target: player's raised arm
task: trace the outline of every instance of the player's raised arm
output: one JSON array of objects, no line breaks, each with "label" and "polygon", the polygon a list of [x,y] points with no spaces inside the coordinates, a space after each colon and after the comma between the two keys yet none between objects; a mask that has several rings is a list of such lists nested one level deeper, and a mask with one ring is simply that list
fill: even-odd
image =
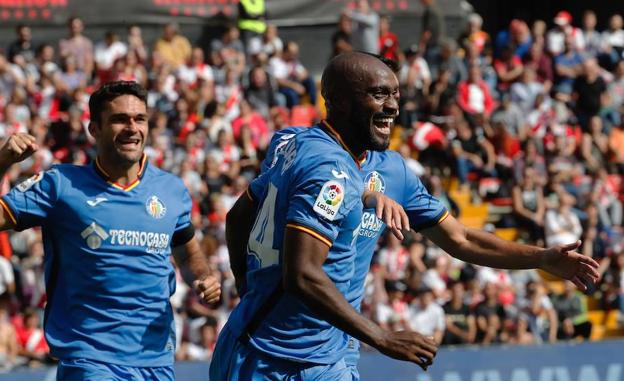
[{"label": "player's raised arm", "polygon": [[329,249],[328,244],[301,230],[287,226],[284,241],[283,283],[285,291],[294,294],[304,302],[307,306],[333,325],[354,337],[372,346],[388,356],[401,360],[410,361],[425,369],[432,363],[437,351],[436,342],[415,332],[395,332],[385,331],[371,321],[360,315],[347,301],[324,271],[322,266],[327,258]]},{"label": "player's raised arm", "polygon": [[[33,154],[38,148],[35,137],[31,135],[23,133],[11,135],[0,149],[0,179],[3,178],[6,173],[13,164],[24,160]],[[7,210],[2,206],[0,213],[0,230],[6,230],[15,227],[14,222],[10,217]]]},{"label": "player's raised arm", "polygon": [[587,284],[596,282],[599,277],[597,270],[599,264],[591,258],[574,251],[580,246],[580,242],[575,242],[546,249],[503,240],[492,234],[476,229],[468,228],[449,215],[445,220],[439,224],[422,231],[424,235],[451,255],[464,261],[488,267],[511,269],[522,269],[539,268],[559,277],[570,280],[583,291],[587,288]]}]

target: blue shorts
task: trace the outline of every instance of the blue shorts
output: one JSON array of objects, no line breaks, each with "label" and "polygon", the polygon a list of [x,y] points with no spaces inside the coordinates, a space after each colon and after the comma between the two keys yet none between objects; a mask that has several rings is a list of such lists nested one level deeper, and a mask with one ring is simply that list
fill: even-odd
[{"label": "blue shorts", "polygon": [[334,364],[325,365],[306,363],[300,363],[276,358],[265,354],[240,341],[226,326],[220,334],[215,349],[210,366],[209,381],[254,381],[258,380],[311,381],[329,380],[334,381],[352,381],[351,371],[342,360]]},{"label": "blue shorts", "polygon": [[130,380],[137,381],[175,381],[174,366],[156,367],[133,367],[121,365],[102,363],[86,359],[72,359],[68,360],[60,360],[57,367],[57,381],[126,381]]}]

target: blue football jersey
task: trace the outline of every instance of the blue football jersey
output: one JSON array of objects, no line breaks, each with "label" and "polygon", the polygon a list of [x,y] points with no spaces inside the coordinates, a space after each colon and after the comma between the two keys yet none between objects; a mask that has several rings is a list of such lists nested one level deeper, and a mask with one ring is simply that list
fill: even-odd
[{"label": "blue football jersey", "polygon": [[[418,231],[439,223],[448,216],[448,212],[443,204],[437,199],[430,195],[420,180],[412,171],[408,169],[404,160],[396,151],[369,151],[365,161],[361,166],[360,173],[364,181],[365,189],[382,193],[401,204],[409,218],[411,229]],[[383,221],[376,217],[374,209],[365,209],[363,212],[357,241],[353,276],[345,296],[351,305],[359,312],[364,292],[364,285],[379,237],[386,230],[386,225]],[[292,127],[277,132],[272,139],[265,159],[262,164],[262,172],[266,171],[274,164],[276,157],[286,144],[297,134],[302,132],[306,128]],[[347,363],[354,365],[359,357],[359,343],[355,342],[348,350]]]},{"label": "blue football jersey", "polygon": [[174,364],[175,336],[172,311],[169,299],[175,289],[175,275],[170,256],[172,240],[181,244],[193,237],[190,222],[191,199],[181,180],[148,164],[144,155],[138,180],[126,187],[110,182],[97,162],[89,166],[58,165],[17,185],[0,202],[19,230],[41,225],[45,254],[45,275],[48,300],[45,311],[44,330],[53,356],[62,359],[82,358],[129,366],[168,366]]},{"label": "blue football jersey", "polygon": [[[250,184],[250,193],[259,203],[259,211],[249,239],[248,248],[247,289],[241,301],[231,314],[228,323],[228,328],[237,335],[243,335],[254,316],[270,298],[282,281],[282,249],[285,227],[289,227],[303,231],[314,236],[330,247],[328,256],[323,266],[324,271],[342,294],[347,292],[353,272],[353,249],[362,212],[361,196],[363,187],[356,160],[341,145],[340,137],[328,127],[316,126],[296,134],[277,152],[275,164]],[[270,305],[268,311],[249,339],[250,344],[264,353],[280,358],[322,364],[330,364],[339,361],[344,355],[348,339],[346,335],[310,310],[297,298],[285,292]]]}]

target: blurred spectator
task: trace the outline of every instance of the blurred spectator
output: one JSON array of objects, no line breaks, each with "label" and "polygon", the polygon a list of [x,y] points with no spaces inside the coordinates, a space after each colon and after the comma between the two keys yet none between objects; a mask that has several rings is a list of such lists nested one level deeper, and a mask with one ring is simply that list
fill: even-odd
[{"label": "blurred spectator", "polygon": [[128,51],[127,47],[123,42],[119,41],[119,38],[117,34],[111,31],[107,31],[104,40],[95,45],[94,56],[94,60],[96,67],[96,74],[101,84],[111,80],[111,74],[115,61],[124,58]]},{"label": "blurred spectator", "polygon": [[249,73],[249,83],[244,92],[245,98],[262,116],[265,120],[269,120],[270,115],[270,111],[273,107],[286,105],[283,95],[277,92],[273,78],[271,78],[264,68],[260,66],[254,66]]},{"label": "blurred spectator", "polygon": [[405,301],[405,292],[407,289],[406,285],[400,281],[385,281],[385,290],[388,296],[386,303],[378,303],[374,312],[374,319],[382,328],[397,331],[409,330],[410,313],[409,306]]},{"label": "blurred spectator", "polygon": [[536,41],[531,46],[528,53],[523,58],[523,63],[525,68],[530,68],[535,72],[537,81],[543,84],[545,91],[549,91],[554,81],[553,64],[550,56],[544,53],[543,48],[543,44]]},{"label": "blurred spectator", "polygon": [[534,108],[537,95],[547,92],[543,84],[537,81],[535,71],[529,67],[524,67],[523,72],[519,81],[512,84],[510,90],[511,101],[519,106],[522,111],[523,115],[527,115]]},{"label": "blurred spectator", "polygon": [[0,304],[0,372],[11,370],[17,363],[18,345],[15,329],[12,324],[9,317],[9,312],[7,306]]},{"label": "blurred spectator", "polygon": [[451,299],[443,306],[446,324],[444,337],[442,343],[445,345],[453,345],[470,344],[474,343],[476,335],[476,321],[474,316],[471,312],[469,306],[464,302],[465,291],[463,283],[456,281],[450,283],[449,288],[451,292]]},{"label": "blurred spectator", "polygon": [[379,25],[380,21],[379,16],[374,10],[372,10],[367,0],[357,0],[355,9],[353,11],[347,10],[347,13],[352,20],[353,26],[351,35],[354,49],[375,54],[379,54],[379,34],[380,30]]},{"label": "blurred spectator", "polygon": [[545,21],[540,19],[538,19],[533,22],[531,29],[531,34],[533,40],[531,46],[536,43],[541,46],[545,46],[546,42],[546,37],[547,27]]},{"label": "blurred spectator", "polygon": [[45,339],[43,330],[40,323],[40,318],[38,312],[33,309],[28,309],[24,311],[22,320],[17,322],[15,329],[19,345],[18,355],[24,358],[32,366],[40,365],[48,360],[49,347]]},{"label": "blurred spectator", "polygon": [[513,200],[513,208],[518,226],[529,233],[530,241],[534,242],[543,237],[543,230],[545,210],[545,206],[543,190],[539,183],[537,182],[538,176],[533,167],[525,166],[522,179],[514,185],[512,194]]},{"label": "blurred spectator", "polygon": [[[613,65],[624,58],[624,33],[622,16],[618,14],[613,14],[609,19],[608,29],[602,33],[603,45],[606,54],[610,65]],[[611,66],[606,68],[611,69]]]},{"label": "blurred spectator", "polygon": [[526,320],[527,326],[532,337],[532,343],[541,343],[546,342],[553,343],[557,340],[558,324],[557,314],[551,301],[546,294],[543,285],[539,282],[529,282],[527,285],[526,299],[519,302],[522,313],[521,318]]},{"label": "blurred spectator", "polygon": [[583,57],[577,51],[573,44],[572,38],[568,36],[564,41],[564,48],[562,53],[556,56],[554,60],[556,79],[556,90],[561,93],[568,94],[572,93],[572,88],[574,81],[582,72]]},{"label": "blurred spectator", "polygon": [[609,137],[609,146],[613,155],[613,163],[620,175],[624,177],[624,121],[617,126],[611,130]]},{"label": "blurred spectator", "polygon": [[246,48],[249,48],[251,41],[254,37],[258,37],[265,33],[267,28],[266,20],[267,18],[267,12],[265,0],[242,0],[238,2],[238,27],[242,34],[244,44]]},{"label": "blurred spectator", "polygon": [[467,71],[465,66],[457,54],[457,45],[455,41],[450,39],[445,39],[442,43],[440,49],[437,49],[438,53],[433,55],[431,59],[427,58],[427,62],[429,63],[431,72],[433,77],[437,78],[442,76],[444,71],[449,71],[449,76],[448,81],[450,85],[457,86],[458,83],[467,78]]},{"label": "blurred spectator", "polygon": [[468,16],[468,29],[460,38],[462,42],[462,46],[467,50],[469,46],[474,48],[476,52],[479,56],[485,53],[485,51],[491,49],[491,42],[488,33],[482,30],[483,19],[478,13],[473,13]]},{"label": "blurred spectator", "polygon": [[435,55],[436,55],[443,38],[446,36],[445,27],[445,22],[443,14],[435,3],[435,0],[421,0],[421,3],[424,7],[422,18],[422,31],[420,39],[420,46],[428,60]]},{"label": "blurred spectator", "polygon": [[286,45],[281,57],[278,55],[274,56],[269,62],[269,71],[276,80],[279,86],[279,92],[283,94],[286,98],[286,105],[290,108],[300,104],[302,95],[307,95],[311,104],[316,104],[316,85],[313,78],[309,74],[307,70],[299,60],[299,45],[293,41],[289,41]]},{"label": "blurred spectator", "polygon": [[192,88],[197,88],[200,84],[200,82],[207,82],[212,83],[214,80],[214,76],[211,67],[205,62],[203,50],[197,46],[192,49],[190,61],[178,67],[177,76],[183,84]]},{"label": "blurred spectator", "polygon": [[0,256],[0,305],[9,308],[12,299],[16,293],[16,285],[13,267],[11,263],[6,257]]},{"label": "blurred spectator", "polygon": [[578,28],[572,26],[572,15],[566,11],[561,11],[556,14],[553,20],[555,27],[548,32],[546,38],[546,50],[554,57],[558,56],[564,53],[567,48],[565,48],[565,42],[567,39],[573,50],[578,51],[582,51],[586,45],[583,36],[583,32]]},{"label": "blurred spectator", "polygon": [[59,40],[59,54],[62,59],[66,59],[71,56],[74,61],[77,69],[85,73],[86,77],[90,79],[94,69],[93,46],[91,40],[84,36],[82,33],[84,26],[82,19],[75,17],[71,17],[68,21],[68,25],[70,34],[68,38]]},{"label": "blurred spectator", "polygon": [[170,65],[173,69],[177,69],[181,65],[185,64],[189,59],[191,55],[191,45],[188,39],[179,33],[178,25],[173,23],[169,23],[164,26],[162,35],[156,42],[154,46],[154,52],[166,64]]},{"label": "blurred spectator", "polygon": [[608,91],[610,98],[612,102],[612,106],[622,114],[624,114],[622,107],[624,104],[624,59],[620,60],[615,69],[614,78],[612,82],[608,86]]},{"label": "blurred spectator", "polygon": [[506,316],[505,310],[498,300],[498,290],[496,285],[492,283],[486,283],[483,289],[483,293],[486,298],[476,306],[475,311],[477,330],[475,342],[484,345],[489,345],[500,341],[499,333],[501,332]]},{"label": "blurred spectator", "polygon": [[582,232],[582,227],[578,216],[571,210],[575,203],[575,199],[572,195],[562,192],[559,194],[558,207],[546,211],[545,216],[545,223],[544,221],[545,237],[547,246],[565,245],[575,242],[580,239]]},{"label": "blurred spectator", "polygon": [[247,48],[250,56],[264,55],[266,60],[277,54],[281,54],[283,50],[283,43],[278,34],[278,30],[277,26],[273,24],[268,24],[264,33],[260,36],[256,36],[251,39]]},{"label": "blurred spectator", "polygon": [[470,172],[475,172],[480,175],[491,176],[495,169],[495,164],[496,160],[493,146],[485,137],[482,130],[473,131],[466,121],[457,123],[457,137],[453,140],[452,144],[454,156],[457,164],[457,174],[461,185],[468,185],[468,176]]},{"label": "blurred spectator", "polygon": [[503,30],[498,33],[495,40],[495,57],[499,58],[506,47],[512,47],[512,55],[523,57],[528,51],[533,41],[528,25],[523,21],[518,19],[514,19],[510,21],[508,29]]},{"label": "blurred spectator", "polygon": [[265,150],[267,147],[270,140],[269,133],[269,129],[265,120],[262,115],[257,112],[245,99],[240,102],[240,115],[232,121],[232,132],[235,140],[240,140],[242,129],[247,128],[250,135],[252,145],[254,149]]},{"label": "blurred spectator", "polygon": [[245,48],[240,38],[240,33],[238,28],[234,25],[228,25],[222,34],[221,38],[213,39],[210,44],[211,56],[213,61],[217,60],[216,55],[220,55],[220,57],[228,67],[233,68],[239,72],[243,71],[245,64],[245,53],[244,55]]},{"label": "blurred spectator", "polygon": [[143,64],[147,62],[148,58],[148,50],[144,43],[142,35],[142,30],[140,26],[136,25],[132,25],[128,28],[127,39],[127,46],[129,52],[134,52],[139,62]]},{"label": "blurred spectator", "polygon": [[613,228],[622,226],[623,218],[623,207],[619,197],[618,187],[622,186],[618,182],[622,180],[616,180],[613,176],[609,176],[608,172],[604,167],[600,167],[597,172],[593,186],[593,199],[598,212],[600,222],[604,228]]},{"label": "blurred spectator", "polygon": [[585,45],[585,51],[588,56],[599,58],[598,57],[601,53],[603,49],[603,43],[601,35],[596,29],[597,20],[595,12],[592,10],[586,10],[583,14],[582,24],[583,24],[582,32]]},{"label": "blurred spectator", "polygon": [[494,101],[488,86],[485,81],[482,80],[480,67],[474,64],[470,66],[468,74],[468,79],[459,83],[457,91],[458,93],[458,104],[467,114],[481,114],[488,116],[491,114],[495,106]]},{"label": "blurred spectator", "polygon": [[351,37],[352,33],[352,21],[348,13],[342,13],[339,18],[337,26],[337,30],[333,34],[331,39],[332,45],[332,58],[342,53],[351,51],[353,50],[352,39]]},{"label": "blurred spectator", "polygon": [[514,53],[514,49],[512,45],[502,48],[499,58],[495,60],[493,65],[498,77],[497,88],[501,93],[507,93],[512,83],[519,79],[523,72],[523,65],[519,56]]},{"label": "blurred spectator", "polygon": [[600,112],[602,95],[607,89],[605,81],[600,76],[598,65],[596,60],[592,58],[585,60],[582,64],[582,74],[575,79],[573,83],[573,90],[572,97],[576,102],[575,112],[581,126],[585,131],[589,131],[589,120]]},{"label": "blurred spectator", "polygon": [[583,133],[581,144],[581,155],[585,162],[587,167],[590,171],[597,172],[606,165],[609,146],[608,136],[603,133],[603,127],[602,120],[597,116],[591,116],[588,122],[587,131]]},{"label": "blurred spectator", "polygon": [[391,31],[391,27],[390,18],[388,15],[382,15],[379,20],[379,55],[388,59],[400,62],[402,58],[397,35]]},{"label": "blurred spectator", "polygon": [[435,258],[435,264],[424,273],[422,280],[422,284],[433,292],[435,298],[438,303],[442,304],[449,299],[450,296],[447,288],[447,284],[450,279],[449,275],[450,259],[445,253]]},{"label": "blurred spectator", "polygon": [[592,324],[589,320],[587,312],[588,309],[586,296],[579,292],[571,282],[565,281],[564,293],[553,295],[552,300],[553,304],[558,316],[559,322],[559,327],[558,338],[563,340],[579,337],[586,339],[590,338],[592,328]]},{"label": "blurred spectator", "polygon": [[32,35],[31,28],[27,25],[21,24],[16,27],[16,32],[17,36],[16,40],[9,44],[7,51],[7,57],[10,62],[15,62],[14,60],[17,55],[19,55],[23,58],[26,63],[33,63],[35,58],[35,49],[32,40]]},{"label": "blurred spectator", "polygon": [[408,127],[418,120],[418,113],[422,111],[421,106],[425,98],[428,96],[432,78],[426,61],[420,55],[414,46],[413,46],[405,52],[405,59],[401,66],[398,76],[399,78],[401,97],[401,106],[399,117],[403,126]]},{"label": "blurred spectator", "polygon": [[176,355],[176,359],[180,361],[208,361],[212,356],[212,354],[216,345],[216,341],[218,334],[218,320],[211,316],[205,317],[205,323],[202,324],[200,328],[200,342],[196,344],[191,342],[186,342],[182,344],[182,346]]},{"label": "blurred spectator", "polygon": [[379,266],[380,273],[383,279],[393,281],[398,281],[405,278],[411,261],[409,252],[393,234],[385,234],[385,243],[382,249],[378,252],[376,262]]},{"label": "blurred spectator", "polygon": [[415,297],[410,305],[410,317],[409,326],[412,331],[415,331],[425,336],[433,337],[437,344],[441,344],[445,329],[445,317],[444,310],[435,301],[434,293],[426,287],[422,287],[415,291]]}]

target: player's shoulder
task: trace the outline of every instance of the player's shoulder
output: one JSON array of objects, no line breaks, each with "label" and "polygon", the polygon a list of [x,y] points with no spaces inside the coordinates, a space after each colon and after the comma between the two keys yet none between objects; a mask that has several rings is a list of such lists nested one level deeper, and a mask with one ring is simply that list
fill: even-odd
[{"label": "player's shoulder", "polygon": [[150,164],[147,164],[146,171],[146,180],[151,183],[159,184],[172,192],[178,191],[186,189],[183,180],[179,177],[167,171]]}]

